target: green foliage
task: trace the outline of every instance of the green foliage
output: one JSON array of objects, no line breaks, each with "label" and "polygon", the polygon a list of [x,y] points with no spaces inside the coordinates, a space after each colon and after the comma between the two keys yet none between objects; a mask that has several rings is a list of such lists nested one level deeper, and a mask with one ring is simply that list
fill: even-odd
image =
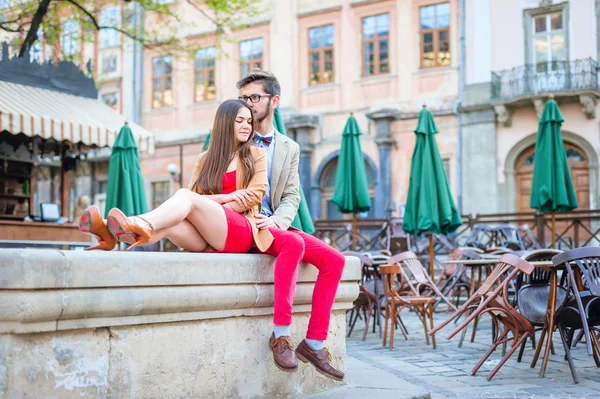
[{"label": "green foliage", "polygon": [[[185,0],[173,1],[157,0],[117,1],[112,4],[122,6],[119,25],[103,25],[100,16],[102,7],[110,6],[111,3],[101,3],[96,0],[37,0],[24,2],[0,13],[0,30],[17,34],[10,44],[20,48],[19,56],[25,56],[27,49],[43,38],[38,36],[38,32],[42,33],[46,46],[60,48],[61,40],[66,33],[63,28],[68,20],[77,21],[83,29],[83,34],[76,37],[85,42],[94,42],[97,38],[97,32],[103,30],[115,30],[122,36],[141,43],[146,47],[157,47],[166,48],[171,52],[182,52],[188,54],[190,50],[184,43],[185,38],[179,37],[178,32],[182,27],[183,21],[178,12],[185,1],[193,9],[212,23],[219,39],[230,40],[225,32],[229,31],[242,25],[244,20],[256,14],[256,7],[260,0]],[[79,54],[61,54],[58,58],[78,60]],[[140,22],[142,13],[145,21],[152,21],[141,28],[141,24],[135,25],[134,20]]]}]

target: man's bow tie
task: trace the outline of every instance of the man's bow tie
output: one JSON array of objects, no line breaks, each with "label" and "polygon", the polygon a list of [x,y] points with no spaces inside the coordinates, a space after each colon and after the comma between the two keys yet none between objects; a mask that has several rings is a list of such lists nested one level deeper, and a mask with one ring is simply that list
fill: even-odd
[{"label": "man's bow tie", "polygon": [[256,134],[253,137],[254,142],[258,144],[262,143],[260,142],[264,143],[264,145],[268,147],[271,143],[273,139],[273,136],[264,137]]}]

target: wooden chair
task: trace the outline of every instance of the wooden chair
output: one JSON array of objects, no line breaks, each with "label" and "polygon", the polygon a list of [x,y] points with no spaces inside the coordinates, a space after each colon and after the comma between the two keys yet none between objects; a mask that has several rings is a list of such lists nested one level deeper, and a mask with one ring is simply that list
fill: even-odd
[{"label": "wooden chair", "polygon": [[600,368],[600,345],[597,334],[600,323],[600,247],[586,247],[572,250],[556,255],[551,259],[555,267],[562,266],[566,268],[568,275],[568,289],[570,296],[557,311],[554,318],[554,324],[559,331],[574,382],[578,381],[570,349],[573,339],[574,332],[579,329],[583,330],[585,337],[588,354],[594,357],[596,365]]},{"label": "wooden chair", "polygon": [[533,332],[533,326],[518,312],[512,307],[507,298],[507,291],[508,283],[518,275],[519,271],[528,275],[535,269],[530,263],[512,254],[504,254],[485,281],[475,294],[452,315],[446,320],[433,329],[429,334],[433,334],[448,324],[455,318],[462,313],[470,311],[468,317],[446,337],[450,339],[463,329],[473,320],[485,313],[491,315],[494,326],[494,335],[492,345],[473,369],[470,375],[474,375],[494,351],[497,347],[505,342],[510,342],[510,348],[508,352],[488,375],[487,379],[491,380],[497,372],[512,355]]},{"label": "wooden chair", "polygon": [[[454,303],[457,308],[460,301],[461,293],[464,292],[467,297],[470,287],[470,279],[466,272],[466,267],[461,264],[444,264],[442,271],[438,279],[435,283],[439,290]],[[447,260],[465,260],[480,259],[479,249],[455,248],[449,254]]]},{"label": "wooden chair", "polygon": [[[385,299],[384,303],[385,309],[385,320],[383,336],[383,345],[385,348],[387,340],[388,323],[391,319],[390,346],[390,350],[393,350],[395,326],[401,311],[406,308],[412,308],[418,315],[422,321],[425,333],[426,343],[429,344],[429,339],[427,323],[428,318],[430,323],[430,328],[434,328],[433,321],[433,306],[435,299],[431,297],[426,297],[418,296],[413,286],[414,296],[404,295],[399,295],[397,285],[398,276],[400,276],[400,286],[404,286],[405,276],[402,272],[400,265],[387,265],[378,267],[383,280],[385,293]],[[432,335],[432,340],[433,349],[436,349],[435,335]],[[406,340],[407,338],[406,332],[403,331]],[[404,328],[400,322],[400,329]]]},{"label": "wooden chair", "polygon": [[443,294],[428,274],[425,268],[415,253],[409,251],[394,256],[389,259],[389,264],[400,264],[408,277],[410,272],[410,278],[406,280],[411,283],[416,289],[415,295],[432,296],[437,298],[434,307],[443,301],[453,310],[457,309],[455,305]]},{"label": "wooden chair", "polygon": [[353,307],[350,311],[350,317],[348,323],[349,330],[346,337],[350,337],[356,323],[362,312],[365,322],[365,326],[362,340],[364,341],[368,332],[369,324],[377,303],[377,297],[364,286],[364,282],[369,278],[373,264],[373,260],[363,254],[352,251],[346,251],[342,253],[346,256],[356,256],[361,262],[361,267],[362,273],[361,280],[359,283],[359,294],[357,298],[353,303]]}]

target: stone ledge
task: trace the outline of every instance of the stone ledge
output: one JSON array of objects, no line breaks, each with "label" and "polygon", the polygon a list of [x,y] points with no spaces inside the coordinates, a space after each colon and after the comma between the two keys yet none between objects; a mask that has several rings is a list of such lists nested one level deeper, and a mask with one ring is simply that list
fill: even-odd
[{"label": "stone ledge", "polygon": [[[23,290],[124,287],[253,284],[273,283],[273,270],[274,258],[268,255],[250,254],[215,254],[101,251],[65,251],[46,249],[3,249],[0,253],[0,290],[19,289]],[[360,281],[360,268],[358,258],[349,257],[341,281]],[[303,265],[299,269],[298,282],[314,282],[318,273],[316,268]]]},{"label": "stone ledge", "polygon": [[[94,252],[25,249],[3,251],[0,255],[0,327],[0,333],[30,333],[84,328],[235,317],[247,315],[267,315],[273,313],[273,257],[267,255],[247,254],[222,254]],[[358,294],[357,282],[360,278],[360,266],[357,258],[349,257],[336,298],[337,309],[349,308]],[[300,268],[294,300],[297,310],[307,311],[311,302],[313,283],[318,272],[312,265],[302,264]]]},{"label": "stone ledge", "polygon": [[[291,398],[334,388],[340,384],[317,373],[311,365],[300,364],[296,373],[283,373],[275,367],[267,343],[272,327],[273,301],[273,258],[265,255],[246,254],[242,255],[167,253],[87,252],[25,249],[0,251],[0,397],[76,398],[81,396],[100,397],[178,397],[185,398],[216,397]],[[327,343],[337,367],[345,370],[345,314],[358,294],[358,282],[361,273],[358,258],[346,258],[346,265],[333,309]],[[300,266],[293,313],[292,336],[296,345],[304,337],[308,323],[312,291],[317,272],[313,266],[304,264]]]}]

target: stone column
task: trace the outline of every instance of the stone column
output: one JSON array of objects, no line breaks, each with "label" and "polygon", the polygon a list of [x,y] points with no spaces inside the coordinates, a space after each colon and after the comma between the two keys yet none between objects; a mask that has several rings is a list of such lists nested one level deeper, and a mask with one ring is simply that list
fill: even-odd
[{"label": "stone column", "polygon": [[300,145],[300,153],[299,170],[300,180],[305,196],[306,201],[310,209],[311,199],[311,171],[312,155],[314,150],[314,146],[311,142],[311,134],[314,129],[318,127],[318,117],[313,115],[294,115],[285,123],[286,127],[290,132],[294,131],[295,141]]},{"label": "stone column", "polygon": [[491,86],[489,82],[469,85],[465,86],[464,99],[461,109],[463,116],[462,161],[462,214],[479,213],[495,213],[500,211],[499,206],[500,201],[497,171],[496,121],[497,115],[498,121],[506,126],[511,126],[512,114],[510,109],[501,105],[497,105],[493,108],[490,104]]},{"label": "stone column", "polygon": [[371,112],[366,115],[369,119],[375,121],[376,127],[376,133],[375,142],[378,146],[379,154],[378,182],[375,188],[375,210],[374,215],[378,218],[384,218],[389,216],[389,212],[386,211],[386,204],[391,198],[391,159],[390,157],[391,147],[394,141],[391,137],[391,123],[399,118],[401,111],[394,109],[382,109],[377,111]]}]

